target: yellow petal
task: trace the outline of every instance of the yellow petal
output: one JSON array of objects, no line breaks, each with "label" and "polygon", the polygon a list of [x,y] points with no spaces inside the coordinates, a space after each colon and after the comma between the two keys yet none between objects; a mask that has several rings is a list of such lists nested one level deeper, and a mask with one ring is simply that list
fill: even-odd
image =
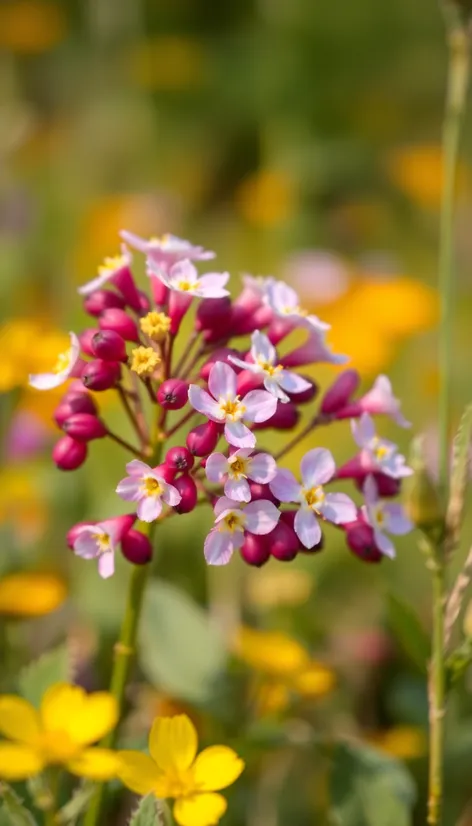
[{"label": "yellow petal", "polygon": [[107,692],[96,692],[88,694],[80,687],[63,683],[59,683],[49,689],[44,696],[41,706],[41,712],[44,728],[48,731],[55,731],[60,730],[66,732],[74,743],[81,745],[88,745],[97,741],[114,728],[118,719],[118,708],[115,698]]},{"label": "yellow petal", "polygon": [[252,667],[264,672],[276,675],[283,675],[296,672],[306,665],[308,661],[308,655],[304,648],[294,639],[281,632],[262,631],[243,626],[239,632],[236,642],[237,652],[243,661]]},{"label": "yellow petal", "polygon": [[9,738],[24,743],[33,743],[37,740],[40,730],[40,722],[38,713],[30,703],[19,697],[12,695],[4,695],[0,697],[0,732]]},{"label": "yellow petal", "polygon": [[36,775],[43,770],[44,764],[39,754],[30,747],[7,742],[0,742],[0,778],[11,781],[22,780]]},{"label": "yellow petal", "polygon": [[240,775],[244,769],[245,764],[238,756],[234,750],[225,746],[213,746],[205,749],[199,754],[195,761],[193,769],[195,785],[200,789],[204,791],[217,791],[231,785]]},{"label": "yellow petal", "polygon": [[321,697],[333,690],[336,682],[335,674],[332,669],[320,663],[314,662],[308,665],[293,681],[293,687],[298,693],[306,697]]},{"label": "yellow petal", "polygon": [[218,794],[208,793],[203,793],[184,798],[177,800],[174,806],[173,812],[176,822],[181,826],[213,826],[218,823],[220,819],[226,811],[227,807],[227,802],[224,797]]},{"label": "yellow petal", "polygon": [[[120,764],[118,770],[118,776],[125,786],[134,792],[143,796],[153,792],[160,797],[166,797],[166,794],[161,794],[160,784],[162,779],[162,775],[155,763],[150,757],[140,752],[139,751],[118,751],[117,754]],[[156,791],[159,787],[159,793]]]},{"label": "yellow petal", "polygon": [[42,616],[56,610],[64,601],[67,595],[67,590],[64,581],[57,576],[39,573],[31,573],[24,572],[9,575],[0,580],[0,614],[15,617],[33,617]]},{"label": "yellow petal", "polygon": [[70,772],[76,775],[98,781],[108,780],[114,777],[118,776],[119,769],[121,764],[117,753],[107,749],[99,748],[84,749],[77,757],[68,762],[67,767]]},{"label": "yellow petal", "polygon": [[189,768],[195,758],[198,743],[197,734],[195,727],[187,715],[177,715],[173,717],[159,717],[154,720],[149,739],[149,748],[151,755],[159,767],[164,771],[172,770],[183,771]]}]

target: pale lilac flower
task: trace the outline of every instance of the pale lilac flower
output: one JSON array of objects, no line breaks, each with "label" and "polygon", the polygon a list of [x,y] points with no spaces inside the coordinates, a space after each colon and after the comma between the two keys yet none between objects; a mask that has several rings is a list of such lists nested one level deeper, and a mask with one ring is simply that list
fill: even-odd
[{"label": "pale lilac flower", "polygon": [[384,531],[394,535],[405,535],[413,529],[414,525],[407,517],[401,504],[393,503],[379,499],[377,487],[374,477],[369,475],[364,482],[363,491],[365,499],[365,504],[361,510],[364,520],[372,527],[376,546],[383,554],[395,558],[395,548],[390,539],[385,535]]},{"label": "pale lilac flower", "polygon": [[357,445],[362,449],[361,462],[364,466],[372,467],[393,478],[397,479],[409,476],[413,473],[412,469],[406,465],[405,457],[398,453],[398,447],[392,442],[381,438],[377,436],[373,420],[368,413],[363,413],[358,420],[353,419],[351,423],[353,435]]},{"label": "pale lilac flower", "polygon": [[283,281],[274,280],[269,281],[266,285],[264,299],[273,312],[273,313],[294,324],[304,326],[310,329],[314,329],[320,332],[330,330],[330,325],[321,321],[315,314],[310,314],[300,306],[299,298],[296,292]]},{"label": "pale lilac flower", "polygon": [[389,416],[401,427],[410,427],[411,423],[406,420],[400,409],[400,400],[394,396],[391,383],[387,376],[381,374],[375,381],[372,389],[365,394],[358,402],[363,412],[371,414],[385,414]]},{"label": "pale lilac flower", "polygon": [[56,363],[50,372],[29,375],[29,384],[34,388],[40,390],[47,390],[55,388],[64,383],[71,375],[79,359],[80,353],[80,345],[78,337],[72,332],[70,332],[70,347],[65,351],[57,356]]},{"label": "pale lilac flower", "polygon": [[111,577],[115,571],[114,556],[117,542],[117,538],[112,526],[104,522],[81,526],[73,545],[74,553],[79,556],[85,559],[97,559],[99,575],[105,579]]},{"label": "pale lilac flower", "polygon": [[284,356],[281,360],[283,367],[295,367],[307,364],[320,363],[327,363],[341,365],[349,361],[349,357],[343,354],[334,353],[326,341],[326,335],[325,331],[314,327],[310,327],[308,337],[304,344]]},{"label": "pale lilac flower", "polygon": [[277,399],[271,394],[264,390],[252,390],[241,400],[237,393],[237,377],[235,371],[228,365],[222,362],[217,362],[212,366],[209,376],[208,383],[209,393],[196,385],[190,385],[189,392],[189,402],[199,412],[207,416],[210,420],[224,424],[225,437],[228,443],[237,447],[254,449],[256,442],[256,438],[242,420],[259,423],[268,420],[274,415],[277,405]]},{"label": "pale lilac flower", "polygon": [[215,520],[215,525],[205,539],[204,548],[205,559],[209,565],[224,565],[228,563],[234,550],[240,548],[243,544],[245,531],[257,535],[269,534],[276,526],[280,517],[280,512],[273,503],[268,500],[258,500],[250,503],[243,508],[241,504],[226,497],[221,497],[214,506]]},{"label": "pale lilac flower", "polygon": [[229,273],[210,273],[200,276],[194,265],[187,258],[174,264],[168,272],[153,265],[152,261],[148,262],[148,274],[157,276],[168,289],[184,294],[189,297],[208,298],[220,298],[229,295],[229,291],[224,288],[229,278]]},{"label": "pale lilac flower", "polygon": [[85,284],[78,288],[78,293],[86,296],[103,287],[108,282],[118,273],[122,270],[131,266],[132,260],[132,256],[123,243],[121,255],[110,257],[106,257],[98,269],[98,276]]},{"label": "pale lilac flower", "polygon": [[294,528],[302,544],[309,549],[313,547],[320,541],[322,534],[317,516],[336,524],[347,523],[356,520],[357,510],[355,505],[348,496],[342,493],[324,493],[323,485],[331,480],[335,472],[335,463],[330,451],[323,448],[314,448],[303,457],[301,464],[302,485],[290,471],[285,469],[279,470],[269,486],[274,496],[281,501],[300,503],[300,508],[295,515]]},{"label": "pale lilac flower", "polygon": [[267,288],[275,279],[270,276],[252,276],[246,273],[241,276],[243,284],[243,290],[235,300],[234,305],[243,307],[248,313],[252,313],[263,304]]},{"label": "pale lilac flower", "polygon": [[201,246],[197,246],[186,240],[180,238],[171,234],[165,234],[160,237],[153,237],[146,239],[124,229],[120,234],[124,241],[134,248],[144,253],[158,266],[165,269],[169,269],[174,264],[184,259],[193,260],[209,260],[215,258],[215,252],[206,250]]},{"label": "pale lilac flower", "polygon": [[224,484],[224,493],[227,498],[241,502],[249,502],[251,498],[250,488],[247,479],[262,484],[266,484],[274,478],[277,470],[276,460],[269,454],[263,452],[252,456],[252,449],[238,449],[227,457],[221,453],[213,453],[208,457],[205,468],[206,475],[209,481],[216,483]]},{"label": "pale lilac flower", "polygon": [[151,522],[158,518],[163,508],[163,502],[172,507],[178,505],[181,499],[181,495],[175,487],[164,480],[162,476],[145,463],[138,460],[134,460],[125,465],[129,475],[118,484],[116,491],[123,500],[137,502],[137,514],[139,519],[145,522]]},{"label": "pale lilac flower", "polygon": [[271,343],[268,337],[256,329],[251,336],[252,345],[250,352],[253,362],[247,362],[230,355],[229,360],[238,366],[255,374],[264,376],[264,388],[282,402],[289,402],[290,398],[285,391],[295,394],[303,392],[311,387],[311,383],[301,377],[286,370],[278,361],[275,347]]}]

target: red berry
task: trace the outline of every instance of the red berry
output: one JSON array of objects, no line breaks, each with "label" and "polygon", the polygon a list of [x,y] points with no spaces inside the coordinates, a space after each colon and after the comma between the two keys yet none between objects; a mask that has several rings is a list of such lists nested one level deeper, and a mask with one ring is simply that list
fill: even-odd
[{"label": "red berry", "polygon": [[157,393],[157,399],[159,403],[164,409],[173,410],[178,410],[185,406],[188,400],[188,383],[179,379],[168,379],[161,384]]},{"label": "red berry", "polygon": [[165,459],[166,464],[178,472],[185,472],[190,470],[194,464],[194,457],[190,452],[186,446],[177,446],[170,449],[167,453]]},{"label": "red berry", "polygon": [[87,447],[86,443],[78,441],[67,435],[57,442],[53,449],[52,456],[53,460],[59,469],[64,470],[75,470],[83,464],[87,456]]},{"label": "red berry", "polygon": [[139,531],[131,528],[123,537],[121,541],[121,547],[123,555],[130,563],[137,565],[141,565],[149,563],[152,559],[153,551],[151,543],[148,537]]}]

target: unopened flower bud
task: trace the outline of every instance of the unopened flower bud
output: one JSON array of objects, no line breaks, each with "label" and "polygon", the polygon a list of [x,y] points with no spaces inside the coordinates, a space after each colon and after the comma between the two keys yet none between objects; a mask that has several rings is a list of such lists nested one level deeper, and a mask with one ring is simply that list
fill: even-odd
[{"label": "unopened flower bud", "polygon": [[318,384],[312,380],[310,376],[300,374],[303,379],[310,382],[310,387],[303,391],[292,394],[289,392],[286,393],[295,404],[303,404],[311,402],[316,396],[319,390]]},{"label": "unopened flower bud", "polygon": [[229,334],[229,327],[232,311],[231,300],[229,296],[216,299],[204,299],[199,303],[196,314],[195,323],[195,327],[197,331],[205,331],[211,334],[211,341],[217,341],[223,337],[227,338]]},{"label": "unopened flower bud", "polygon": [[74,470],[80,467],[84,462],[87,456],[87,446],[85,442],[78,441],[67,435],[61,438],[56,444],[53,449],[52,456],[53,460],[58,468],[62,470]]},{"label": "unopened flower bud", "polygon": [[84,310],[90,315],[98,317],[107,309],[118,308],[123,309],[125,306],[125,302],[121,295],[111,291],[103,289],[104,290],[96,290],[86,297],[84,301]]},{"label": "unopened flower bud", "polygon": [[241,555],[246,563],[253,566],[260,567],[268,561],[270,557],[270,548],[266,536],[262,536],[246,533],[244,538],[244,542],[240,550]]},{"label": "unopened flower bud", "polygon": [[67,546],[72,550],[74,549],[74,545],[80,533],[82,528],[89,525],[94,524],[92,520],[84,520],[73,525],[66,534],[66,538]]},{"label": "unopened flower bud", "polygon": [[92,343],[94,336],[100,331],[96,328],[86,328],[79,336],[79,340],[82,352],[89,356],[93,356],[95,355],[93,350]]},{"label": "unopened flower bud", "polygon": [[382,558],[382,554],[375,544],[374,532],[371,526],[366,524],[363,520],[359,519],[346,525],[346,539],[348,546],[354,554],[364,561],[369,562],[379,562]]},{"label": "unopened flower bud", "polygon": [[187,435],[186,444],[191,453],[195,456],[201,457],[208,456],[215,448],[220,437],[221,429],[217,424],[210,420],[209,421],[192,429]]},{"label": "unopened flower bud", "polygon": [[170,449],[167,453],[165,459],[165,463],[176,471],[179,472],[187,472],[194,466],[194,457],[190,452],[186,446],[177,446]]},{"label": "unopened flower bud", "polygon": [[123,310],[118,308],[106,309],[99,319],[99,325],[101,330],[112,330],[120,335],[125,341],[139,342],[139,335],[137,326],[133,319]]},{"label": "unopened flower bud", "polygon": [[217,362],[223,362],[229,364],[235,372],[239,372],[239,368],[235,365],[228,361],[228,357],[231,355],[239,358],[241,356],[240,352],[235,349],[224,347],[226,348],[219,348],[213,352],[209,358],[203,365],[200,370],[200,376],[204,381],[208,381],[209,375],[213,366]]},{"label": "unopened flower bud", "polygon": [[67,401],[73,396],[80,394],[88,395],[88,390],[84,386],[81,379],[76,379],[69,385],[65,393],[61,398],[61,402]]},{"label": "unopened flower bud", "polygon": [[124,265],[116,270],[112,278],[112,281],[115,287],[119,290],[127,305],[137,312],[140,312],[141,306],[141,300],[129,263],[124,263]]},{"label": "unopened flower bud", "polygon": [[296,407],[292,402],[284,403],[278,401],[276,411],[273,416],[264,422],[253,424],[253,430],[258,430],[270,428],[273,428],[281,430],[289,430],[295,428],[298,423],[300,416],[300,414]]},{"label": "unopened flower bud", "polygon": [[94,415],[87,413],[75,413],[63,423],[63,430],[70,436],[78,441],[87,442],[98,438],[102,438],[107,435],[107,429],[100,419]]},{"label": "unopened flower bud", "polygon": [[152,560],[153,551],[151,543],[148,536],[139,531],[131,528],[123,537],[121,541],[121,549],[124,557],[133,564],[138,565],[143,565],[148,563]]},{"label": "unopened flower bud", "polygon": [[86,393],[81,393],[71,394],[68,399],[61,402],[56,408],[54,412],[53,417],[58,426],[62,428],[65,421],[75,414],[79,413],[96,414],[97,410],[95,403],[91,395]]},{"label": "unopened flower bud", "polygon": [[182,514],[189,513],[195,508],[197,501],[197,488],[195,482],[191,476],[187,474],[185,474],[174,480],[173,485],[178,490],[181,495],[181,500],[174,508],[177,513]]},{"label": "unopened flower bud", "polygon": [[242,370],[237,377],[237,391],[238,395],[243,396],[252,390],[257,389],[262,387],[264,378],[263,374],[256,374],[249,370]]},{"label": "unopened flower bud", "polygon": [[234,306],[231,321],[231,325],[228,331],[232,336],[246,335],[261,329],[269,324],[272,318],[272,311],[268,306],[261,304],[254,311],[250,312],[240,306]]},{"label": "unopened flower bud", "polygon": [[403,491],[403,503],[406,514],[415,525],[427,534],[440,532],[444,524],[444,513],[438,489],[428,470],[424,454],[424,437],[418,436],[413,440],[410,451],[409,464],[414,470],[414,474],[404,480]]},{"label": "unopened flower bud", "polygon": [[149,312],[151,308],[151,303],[147,294],[143,291],[139,290],[138,292],[139,296],[140,309],[140,313],[145,314]]},{"label": "unopened flower bud", "polygon": [[280,561],[292,561],[296,556],[300,549],[300,542],[292,527],[282,520],[279,521],[275,528],[266,538],[270,548],[270,554]]},{"label": "unopened flower bud", "polygon": [[168,303],[169,295],[169,290],[166,286],[152,271],[148,270],[148,275],[150,280],[152,296],[155,304],[159,307],[166,305]]},{"label": "unopened flower bud", "polygon": [[126,350],[126,344],[124,339],[118,333],[113,330],[105,330],[97,332],[93,337],[91,344],[93,355],[98,358],[108,361],[113,361],[126,362],[128,357]]},{"label": "unopened flower bud", "polygon": [[188,383],[179,379],[168,379],[161,384],[157,393],[157,399],[159,403],[164,409],[171,410],[178,410],[185,406],[188,400]]},{"label": "unopened flower bud", "polygon": [[[402,481],[399,479],[395,479],[382,473],[375,473],[373,474],[377,487],[378,495],[385,498],[397,496],[400,492]],[[363,484],[358,481],[359,489],[363,490]]]},{"label": "unopened flower bud", "polygon": [[82,380],[85,386],[91,390],[98,391],[106,390],[114,387],[120,378],[121,372],[121,365],[117,362],[105,361],[101,359],[95,359],[87,364],[82,373]]},{"label": "unopened flower bud", "polygon": [[175,476],[176,476],[177,470],[170,465],[165,461],[152,469],[167,482],[173,484]]},{"label": "unopened flower bud", "polygon": [[251,495],[251,501],[264,500],[269,500],[277,506],[281,503],[272,493],[268,484],[257,483],[249,480],[249,484]]},{"label": "unopened flower bud", "polygon": [[360,382],[360,377],[358,371],[350,368],[340,373],[325,394],[321,403],[321,412],[325,414],[333,414],[344,407],[349,403],[350,399],[357,389]]}]

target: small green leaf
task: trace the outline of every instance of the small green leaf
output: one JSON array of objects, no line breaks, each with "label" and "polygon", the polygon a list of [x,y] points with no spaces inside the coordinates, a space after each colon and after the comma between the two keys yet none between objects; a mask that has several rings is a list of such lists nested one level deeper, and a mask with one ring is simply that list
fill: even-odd
[{"label": "small green leaf", "polygon": [[23,804],[23,803],[10,786],[0,782],[0,796],[1,800],[0,805],[0,819],[1,826],[31,826],[37,826],[37,822],[33,816]]},{"label": "small green leaf", "polygon": [[59,811],[56,815],[55,822],[61,826],[75,826],[79,817],[83,814],[87,807],[90,800],[94,793],[95,789],[94,785],[89,781],[84,781],[74,792],[71,798]]},{"label": "small green leaf", "polygon": [[447,677],[449,686],[458,681],[462,678],[466,671],[472,663],[472,638],[466,638],[451,654],[446,661]]},{"label": "small green leaf", "polygon": [[180,698],[203,703],[210,696],[214,682],[224,667],[226,652],[222,636],[205,611],[185,593],[169,583],[154,581],[149,584],[146,594],[141,625],[140,665],[150,682]]},{"label": "small green leaf", "polygon": [[400,598],[397,595],[389,594],[388,599],[388,623],[397,640],[411,660],[423,671],[425,671],[430,655],[430,645],[428,637],[422,625],[420,620],[412,608]]},{"label": "small green leaf", "polygon": [[73,678],[70,652],[66,645],[62,645],[45,653],[41,657],[24,668],[20,673],[18,681],[19,691],[21,695],[35,706],[39,707],[43,695],[50,686],[59,682],[70,682]]},{"label": "small green leaf", "polygon": [[128,826],[170,826],[171,821],[166,804],[162,801],[158,800],[151,794],[146,797],[142,798],[136,810],[132,815],[130,820]]},{"label": "small green leaf", "polygon": [[411,826],[411,815],[416,796],[413,781],[406,768],[393,759],[362,744],[346,743],[337,743],[334,751],[333,764],[330,780],[330,798],[335,822],[341,826]]},{"label": "small green leaf", "polygon": [[448,507],[447,511],[448,549],[452,551],[459,541],[463,518],[463,514],[469,469],[469,455],[472,436],[472,404],[464,411],[453,445],[453,456]]}]

